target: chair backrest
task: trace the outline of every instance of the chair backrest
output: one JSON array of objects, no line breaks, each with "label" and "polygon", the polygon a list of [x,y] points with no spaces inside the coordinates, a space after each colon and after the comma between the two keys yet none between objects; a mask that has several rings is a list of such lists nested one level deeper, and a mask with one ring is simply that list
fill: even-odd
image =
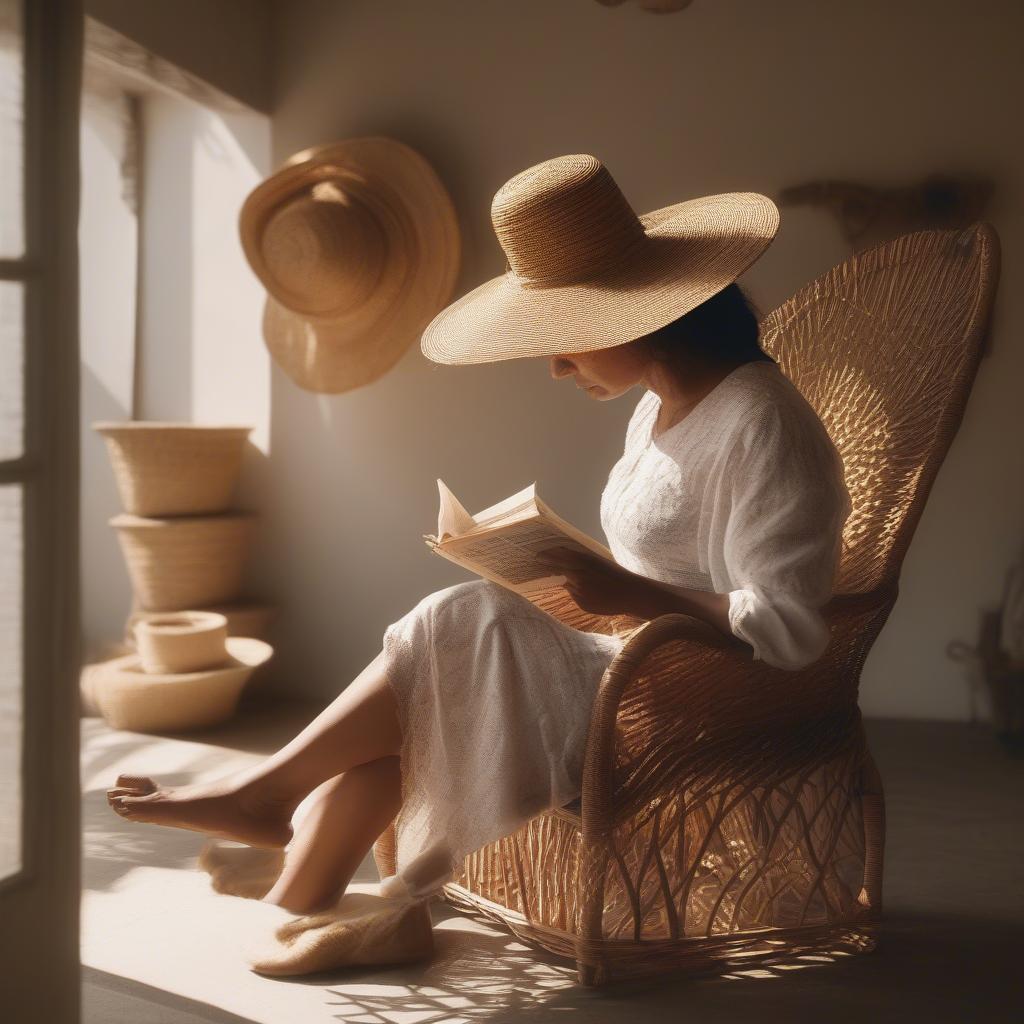
[{"label": "chair backrest", "polygon": [[999,238],[991,224],[979,222],[963,230],[929,230],[904,235],[855,255],[804,287],[762,321],[762,344],[817,412],[842,457],[853,507],[844,529],[842,557],[835,584],[835,593],[864,593],[897,582],[903,560],[936,475],[958,429],[977,370],[999,272]]}]

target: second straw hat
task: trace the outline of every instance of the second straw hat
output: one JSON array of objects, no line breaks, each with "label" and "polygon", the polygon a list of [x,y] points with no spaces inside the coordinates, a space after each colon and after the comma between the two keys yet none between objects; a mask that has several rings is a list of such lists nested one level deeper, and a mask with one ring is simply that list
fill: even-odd
[{"label": "second straw hat", "polygon": [[573,154],[550,159],[521,171],[498,190],[491,205],[492,225],[508,260],[505,273],[483,283],[438,313],[422,334],[421,347],[425,356],[438,363],[462,364],[591,351],[622,344],[659,329],[698,306],[731,283],[761,255],[777,233],[780,212],[771,198],[755,192],[731,192],[695,198],[637,215],[604,164],[591,154]]},{"label": "second straw hat", "polygon": [[452,294],[460,263],[461,245],[455,210],[445,187],[427,161],[407,145],[388,137],[363,137],[300,151],[250,193],[240,212],[239,230],[246,258],[268,293],[263,318],[264,339],[273,358],[299,386],[315,392],[340,393],[370,382],[390,369]]}]

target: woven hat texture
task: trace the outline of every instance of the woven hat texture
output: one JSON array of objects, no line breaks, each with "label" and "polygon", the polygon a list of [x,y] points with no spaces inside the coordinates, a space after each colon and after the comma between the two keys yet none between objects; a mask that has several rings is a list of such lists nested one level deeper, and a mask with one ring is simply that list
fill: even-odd
[{"label": "woven hat texture", "polygon": [[136,600],[143,611],[209,610],[212,606],[237,600],[242,589],[246,560],[258,518],[248,511],[207,516],[167,517],[140,517],[122,513],[109,519],[110,525],[116,528]]},{"label": "woven hat texture", "polygon": [[205,426],[184,422],[94,422],[93,429],[104,437],[124,509],[129,514],[155,517],[217,513],[227,510],[239,475],[247,439],[252,430],[250,426]]},{"label": "woven hat texture", "polygon": [[761,255],[777,233],[780,211],[769,197],[753,192],[731,192],[695,198],[637,216],[602,161],[589,154],[559,156],[526,169],[505,183],[494,196],[491,209],[492,225],[508,260],[505,273],[483,283],[439,312],[420,337],[423,354],[438,363],[467,364],[534,356],[592,351],[624,343],[667,325],[729,285]]},{"label": "woven hat texture", "polygon": [[134,635],[143,670],[148,674],[185,673],[220,667],[229,659],[226,643],[228,635],[225,615],[204,611],[181,611],[175,612],[151,613],[141,617],[134,627]]},{"label": "woven hat texture", "polygon": [[249,194],[240,212],[239,230],[245,255],[268,293],[263,320],[264,339],[272,356],[298,386],[316,392],[338,393],[366,384],[388,371],[420,334],[424,326],[451,297],[460,264],[461,242],[454,206],[442,182],[423,156],[403,143],[384,137],[365,137],[314,147],[299,153]]}]

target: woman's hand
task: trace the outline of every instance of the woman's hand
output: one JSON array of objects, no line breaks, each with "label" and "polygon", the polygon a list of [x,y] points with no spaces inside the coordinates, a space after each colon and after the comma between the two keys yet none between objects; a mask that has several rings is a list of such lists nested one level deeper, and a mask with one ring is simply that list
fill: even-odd
[{"label": "woman's hand", "polygon": [[560,546],[541,550],[538,555],[541,561],[553,566],[553,573],[566,575],[565,587],[581,610],[597,614],[629,615],[649,621],[670,612],[689,615],[709,623],[730,639],[737,639],[732,632],[729,621],[730,597],[728,593],[718,593],[677,586],[672,587],[614,565],[592,554]]},{"label": "woman's hand", "polygon": [[552,573],[566,576],[565,588],[581,610],[597,614],[633,614],[644,578],[623,568],[614,566],[598,556],[562,546],[557,546],[537,552],[539,560],[552,567]]}]

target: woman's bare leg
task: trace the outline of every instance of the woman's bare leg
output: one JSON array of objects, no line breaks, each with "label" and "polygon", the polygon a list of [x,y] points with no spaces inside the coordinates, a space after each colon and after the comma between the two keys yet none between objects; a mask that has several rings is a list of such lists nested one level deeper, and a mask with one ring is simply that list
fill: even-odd
[{"label": "woman's bare leg", "polygon": [[218,781],[181,787],[159,787],[147,776],[119,776],[118,785],[108,790],[108,802],[122,817],[194,830],[260,847],[284,847],[292,837],[291,815],[304,797],[322,783],[357,766],[400,753],[402,737],[394,694],[386,677],[383,650],[333,702],[283,748],[255,766]]},{"label": "woman's bare leg", "polygon": [[310,914],[333,905],[344,891],[368,851],[398,813],[401,803],[400,760],[398,756],[388,756],[361,764],[321,783],[313,793],[313,799],[307,815],[303,819],[287,852],[283,869],[273,888],[263,898],[265,902],[274,903],[296,914]]}]

